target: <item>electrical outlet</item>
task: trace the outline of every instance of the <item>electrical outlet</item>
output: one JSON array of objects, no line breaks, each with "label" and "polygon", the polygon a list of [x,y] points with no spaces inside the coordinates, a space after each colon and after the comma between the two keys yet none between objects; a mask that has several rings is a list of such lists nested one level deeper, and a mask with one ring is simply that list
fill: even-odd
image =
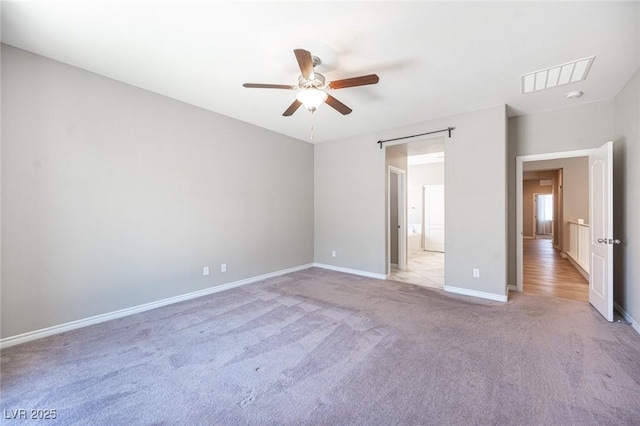
[{"label": "electrical outlet", "polygon": [[335,259],[336,255],[336,251],[334,249],[331,254],[333,258],[334,257]]},{"label": "electrical outlet", "polygon": [[475,278],[479,278],[480,276],[480,270],[478,269],[473,269],[473,277]]},{"label": "electrical outlet", "polygon": [[225,264],[221,264],[221,266],[220,271],[224,273],[225,272],[227,271],[227,265]]},{"label": "electrical outlet", "polygon": [[207,267],[203,267],[203,276],[208,276],[210,272],[209,269],[208,265]]}]

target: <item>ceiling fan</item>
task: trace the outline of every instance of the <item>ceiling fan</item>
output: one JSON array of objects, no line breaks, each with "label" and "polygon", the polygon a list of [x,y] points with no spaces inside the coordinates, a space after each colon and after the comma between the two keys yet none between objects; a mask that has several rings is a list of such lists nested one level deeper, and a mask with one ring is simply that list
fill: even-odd
[{"label": "ceiling fan", "polygon": [[322,74],[315,72],[315,67],[321,63],[320,59],[304,49],[295,49],[294,53],[301,71],[297,85],[291,85],[246,83],[242,85],[247,88],[262,88],[277,89],[298,90],[295,101],[284,111],[283,116],[291,116],[302,104],[312,113],[318,108],[320,104],[325,103],[344,115],[350,114],[353,110],[326,92],[325,89],[339,89],[358,86],[374,84],[378,83],[379,78],[376,74],[372,74],[350,78],[327,82],[325,78]]}]

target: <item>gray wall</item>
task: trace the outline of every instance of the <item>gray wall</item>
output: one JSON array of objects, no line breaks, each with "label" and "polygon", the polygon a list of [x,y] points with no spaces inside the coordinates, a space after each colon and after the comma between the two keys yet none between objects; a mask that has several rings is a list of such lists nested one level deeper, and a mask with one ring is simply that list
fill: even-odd
[{"label": "gray wall", "polygon": [[516,204],[515,164],[517,156],[568,151],[584,149],[596,148],[613,139],[613,122],[614,114],[613,99],[605,101],[583,104],[574,107],[558,109],[524,116],[513,117],[509,119],[508,139],[509,143],[508,174],[508,198],[509,202],[508,219],[509,247],[508,254],[509,276],[509,284],[516,285]]},{"label": "gray wall", "polygon": [[614,299],[636,322],[640,323],[640,167],[640,70],[638,70],[615,98],[614,177],[614,236],[622,240],[622,244],[614,247]]},{"label": "gray wall", "polygon": [[[386,256],[385,211],[385,195],[386,179],[384,150],[378,149],[376,135],[364,135],[359,137],[339,141],[322,143],[314,145],[314,181],[315,215],[314,252],[315,262],[385,275]],[[331,250],[338,252],[336,258],[331,257]]]},{"label": "gray wall", "polygon": [[[2,338],[313,262],[313,145],[302,142],[4,45],[2,49],[2,247]],[[211,275],[203,277],[202,267],[211,266]],[[228,273],[220,273],[220,263],[227,263]]]},{"label": "gray wall", "polygon": [[[506,109],[504,105],[453,117],[452,125],[456,126],[455,138],[445,143],[445,236],[446,240],[445,285],[499,295],[506,295],[507,250],[506,217],[507,210],[506,184],[507,128]],[[480,278],[472,278],[473,268],[480,268]]]},{"label": "gray wall", "polygon": [[[506,118],[505,105],[429,121],[386,131],[316,145],[314,160],[315,182],[315,258],[317,262],[385,275],[386,206],[385,201],[385,151],[379,149],[375,141],[454,126],[453,138],[445,140],[445,159],[452,167],[445,166],[447,187],[445,196],[447,252],[444,281],[447,285],[499,295],[505,295],[506,282]],[[472,268],[481,268],[481,278],[472,278]],[[338,256],[331,259],[331,250],[338,250]]]}]

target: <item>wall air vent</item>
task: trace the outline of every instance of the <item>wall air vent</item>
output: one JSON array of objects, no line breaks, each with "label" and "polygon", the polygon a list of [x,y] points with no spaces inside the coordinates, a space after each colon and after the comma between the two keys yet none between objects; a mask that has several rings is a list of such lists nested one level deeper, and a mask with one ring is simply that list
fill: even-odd
[{"label": "wall air vent", "polygon": [[595,56],[592,56],[559,65],[521,75],[521,93],[524,94],[577,82],[586,79],[588,73],[594,60]]}]

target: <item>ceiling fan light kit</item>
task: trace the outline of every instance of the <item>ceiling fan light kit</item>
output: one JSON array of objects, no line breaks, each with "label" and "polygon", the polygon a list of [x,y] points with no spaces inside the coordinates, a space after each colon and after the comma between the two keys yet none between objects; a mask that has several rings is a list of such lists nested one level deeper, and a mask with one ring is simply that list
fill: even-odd
[{"label": "ceiling fan light kit", "polygon": [[298,78],[298,85],[292,85],[249,83],[242,84],[247,88],[263,88],[297,90],[296,98],[292,104],[284,111],[283,116],[291,116],[303,104],[312,114],[323,102],[342,114],[346,115],[352,112],[350,108],[325,91],[327,88],[332,90],[365,85],[377,84],[379,80],[378,76],[373,74],[327,82],[325,78],[322,74],[315,72],[315,67],[321,63],[320,59],[304,49],[295,49],[294,53],[300,69],[301,74]]},{"label": "ceiling fan light kit", "polygon": [[325,102],[328,96],[327,93],[321,90],[311,87],[312,88],[303,89],[299,91],[296,95],[296,99],[302,103],[309,111],[314,112],[321,104]]}]

